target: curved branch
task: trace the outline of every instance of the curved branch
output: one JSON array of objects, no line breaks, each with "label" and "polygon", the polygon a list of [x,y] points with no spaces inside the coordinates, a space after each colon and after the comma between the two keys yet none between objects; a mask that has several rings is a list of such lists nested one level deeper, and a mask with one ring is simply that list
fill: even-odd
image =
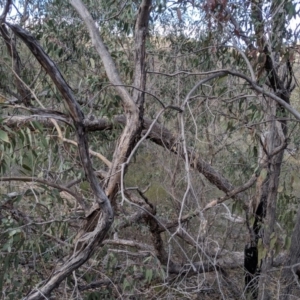
[{"label": "curved branch", "polygon": [[10,24],[6,22],[13,32],[23,41],[45,70],[52,80],[60,92],[64,99],[75,127],[77,136],[79,153],[84,171],[95,197],[96,202],[101,207],[101,212],[98,217],[93,232],[80,239],[81,243],[81,247],[76,249],[73,254],[59,269],[54,271],[47,281],[43,283],[42,287],[33,290],[23,299],[30,300],[34,300],[43,299],[49,296],[54,289],[58,287],[61,282],[75,270],[88,260],[105,237],[113,221],[114,215],[108,198],[100,185],[97,177],[94,172],[89,155],[89,150],[86,131],[83,123],[84,117],[79,105],[75,99],[71,89],[64,79],[57,66],[49,57],[33,36],[19,26],[14,24]]},{"label": "curved branch", "polygon": [[[288,111],[298,120],[300,120],[300,113],[284,100],[276,95],[263,89],[263,88],[247,76],[241,73],[234,71],[226,69],[222,69],[224,70],[218,70],[205,73],[198,73],[200,74],[190,73],[190,75],[212,74],[215,73],[218,75],[216,76],[213,75],[209,77],[198,82],[195,86],[199,87],[203,83],[218,77],[221,77],[225,75],[231,75],[245,80],[255,91],[268,97],[272,99],[278,103]],[[180,73],[172,74],[157,73],[155,74],[159,74],[167,76],[174,76],[179,74]],[[185,72],[186,75],[189,72]],[[155,72],[150,72],[153,73]]]},{"label": "curved branch", "polygon": [[122,100],[125,107],[129,110],[135,111],[136,109],[135,104],[129,94],[127,90],[122,86],[124,82],[122,82],[115,64],[102,39],[99,33],[99,29],[95,27],[95,22],[84,4],[79,0],[70,0],[69,3],[73,6],[84,22],[88,30],[93,44],[96,50],[101,58],[109,80],[113,84],[118,86],[116,88]]},{"label": "curved branch", "polygon": [[85,172],[97,201],[100,205],[109,206],[109,201],[106,195],[98,183],[97,177],[94,174],[88,152],[88,144],[83,123],[84,117],[79,105],[76,100],[71,89],[64,79],[56,65],[49,57],[31,34],[23,29],[18,25],[6,23],[19,38],[22,39],[53,81],[62,95],[68,107],[70,115],[73,119],[76,130],[76,133],[78,138],[79,152]]},{"label": "curved branch", "polygon": [[81,206],[86,212],[89,210],[89,206],[88,205],[81,196],[77,193],[66,187],[40,178],[32,177],[1,177],[0,180],[0,182],[16,181],[29,182],[34,182],[44,184],[51,187],[55,188],[59,190],[67,192],[69,194],[75,198]]}]

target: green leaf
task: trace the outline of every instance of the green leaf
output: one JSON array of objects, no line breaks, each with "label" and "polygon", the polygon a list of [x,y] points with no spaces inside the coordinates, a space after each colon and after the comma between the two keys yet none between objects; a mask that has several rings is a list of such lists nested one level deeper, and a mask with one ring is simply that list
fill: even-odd
[{"label": "green leaf", "polygon": [[25,170],[32,171],[32,170],[28,165],[24,164],[22,164],[22,166]]},{"label": "green leaf", "polygon": [[286,236],[284,247],[284,249],[288,250],[290,248],[291,242],[291,237],[290,236]]},{"label": "green leaf", "polygon": [[27,128],[26,131],[27,131],[27,135],[28,141],[30,146],[32,146],[32,134],[29,128]]},{"label": "green leaf", "polygon": [[83,181],[80,185],[80,188],[84,191],[88,191],[90,186],[88,182],[87,181]]},{"label": "green leaf", "polygon": [[151,262],[152,257],[150,256],[148,257],[145,259],[144,258],[143,264],[145,264],[149,262],[150,260]]},{"label": "green leaf", "polygon": [[95,62],[93,58],[90,58],[91,67],[94,69],[95,67]]},{"label": "green leaf", "polygon": [[146,274],[145,278],[148,283],[150,283],[152,279],[153,275],[153,270],[152,269],[148,269],[146,270]]},{"label": "green leaf", "polygon": [[43,127],[39,122],[35,121],[31,121],[30,123],[32,126],[32,127],[36,129],[41,133],[43,132]]},{"label": "green leaf", "polygon": [[129,281],[125,278],[123,282],[123,290],[127,290],[125,289],[131,286],[130,285]]},{"label": "green leaf", "polygon": [[9,139],[8,135],[5,131],[1,130],[0,131],[0,139],[5,142],[9,143]]},{"label": "green leaf", "polygon": [[14,235],[19,232],[19,229],[14,229],[10,231],[9,234],[10,237]]},{"label": "green leaf", "polygon": [[259,239],[257,247],[258,253],[258,261],[260,262],[265,256],[266,249],[265,249],[261,239]]}]

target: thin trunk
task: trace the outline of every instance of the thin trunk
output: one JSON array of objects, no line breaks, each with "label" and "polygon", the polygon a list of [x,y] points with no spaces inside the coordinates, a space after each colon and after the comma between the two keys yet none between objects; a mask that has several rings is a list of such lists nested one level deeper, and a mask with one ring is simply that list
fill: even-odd
[{"label": "thin trunk", "polygon": [[[258,160],[266,160],[267,165],[262,174],[266,174],[262,181],[258,180],[257,186],[256,197],[257,208],[255,211],[255,221],[250,233],[251,241],[245,248],[245,292],[251,299],[273,299],[270,287],[270,278],[269,272],[272,266],[273,258],[273,249],[271,249],[271,240],[274,230],[276,219],[277,192],[279,184],[279,180],[284,150],[270,158],[270,153],[277,147],[285,142],[287,134],[287,126],[286,121],[276,121],[278,115],[286,115],[286,111],[279,103],[275,104],[272,99],[268,98],[265,110],[265,119],[268,123],[266,130],[261,136],[260,144],[262,156]],[[288,77],[290,72],[280,78],[278,65],[280,61],[278,53],[271,52],[275,45],[280,47],[283,43],[284,34],[278,34],[285,28],[285,18],[283,18],[281,13],[275,12],[281,4],[277,1],[272,1],[271,10],[274,14],[272,35],[269,42],[266,38],[262,10],[263,12],[263,0],[251,0],[251,6],[252,16],[255,32],[257,48],[265,62],[261,71],[264,70],[266,75],[268,86],[276,95],[289,104],[291,83]],[[264,256],[261,261],[257,260],[262,252]],[[258,245],[260,238],[262,243],[258,250]],[[260,79],[262,74],[260,71],[258,76]],[[286,63],[288,69],[289,62]]]},{"label": "thin trunk", "polygon": [[295,296],[293,298],[293,291],[297,289],[298,291],[298,298],[299,296],[300,272],[300,242],[299,238],[300,234],[300,207],[297,213],[297,216],[295,226],[293,231],[291,240],[291,244],[288,257],[285,263],[285,267],[282,272],[281,281],[283,285],[283,290],[281,294],[282,295],[280,299],[283,300],[296,299]]},{"label": "thin trunk", "polygon": [[265,250],[266,248],[266,255],[261,262],[262,264],[260,275],[259,289],[261,294],[264,295],[262,299],[273,299],[271,292],[268,288],[270,285],[270,283],[268,271],[271,269],[273,261],[274,249],[271,248],[271,238],[273,233],[276,220],[277,191],[279,184],[279,179],[283,157],[283,151],[271,159],[270,168],[270,174],[269,179],[267,183],[266,214],[264,221],[265,225],[263,231],[262,243]]}]

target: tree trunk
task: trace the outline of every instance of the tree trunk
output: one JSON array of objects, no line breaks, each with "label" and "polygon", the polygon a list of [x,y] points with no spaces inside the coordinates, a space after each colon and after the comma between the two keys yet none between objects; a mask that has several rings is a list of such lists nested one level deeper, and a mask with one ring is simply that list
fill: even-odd
[{"label": "tree trunk", "polygon": [[[269,299],[266,295],[268,294],[265,288],[268,270],[271,268],[273,259],[273,251],[270,247],[271,236],[274,231],[276,212],[277,192],[279,183],[279,179],[283,157],[283,150],[271,158],[270,155],[276,147],[280,146],[284,141],[282,141],[280,131],[281,124],[276,124],[276,121],[270,121],[264,140],[261,139],[262,146],[264,153],[263,157],[258,159],[268,160],[265,170],[266,175],[262,182],[258,181],[257,186],[257,194],[259,197],[259,204],[255,213],[255,219],[252,230],[253,230],[254,238],[245,248],[245,290],[246,294],[251,295],[253,299],[258,299],[258,287],[261,294],[262,290],[263,291],[265,299]],[[261,250],[265,255],[261,261],[258,261],[259,255]],[[259,239],[262,241],[262,247],[258,247]],[[275,119],[274,115],[269,120]],[[270,111],[272,106],[270,105]]]},{"label": "tree trunk", "polygon": [[[258,180],[256,193],[257,197],[256,202],[259,204],[255,212],[255,221],[252,229],[253,233],[251,241],[245,248],[245,293],[251,295],[253,299],[272,299],[269,277],[268,273],[271,268],[273,260],[273,249],[271,249],[271,240],[274,230],[276,219],[277,192],[279,184],[279,180],[283,159],[284,149],[272,156],[274,149],[285,143],[287,132],[287,126],[286,121],[276,121],[277,115],[281,115],[286,113],[283,107],[277,104],[272,100],[268,98],[265,110],[267,127],[265,132],[260,136],[261,155],[258,156],[259,164],[266,163],[265,172],[261,172],[266,175],[262,180]],[[282,81],[279,77],[277,72],[273,66],[273,62],[267,48],[264,51],[266,58],[264,67],[266,72],[269,83],[275,93],[288,104],[289,102],[289,86],[284,87]],[[260,238],[262,246],[258,247]],[[263,257],[261,261],[257,261],[259,257]]]},{"label": "tree trunk", "polygon": [[280,299],[282,300],[297,299],[292,296],[293,292],[296,287],[298,288],[298,298],[299,296],[300,272],[300,242],[299,238],[300,234],[300,207],[297,213],[297,216],[295,226],[292,235],[291,242],[291,246],[289,250],[289,254],[287,259],[285,263],[285,267],[282,272],[281,281],[283,285],[283,290],[281,294],[282,295]]}]

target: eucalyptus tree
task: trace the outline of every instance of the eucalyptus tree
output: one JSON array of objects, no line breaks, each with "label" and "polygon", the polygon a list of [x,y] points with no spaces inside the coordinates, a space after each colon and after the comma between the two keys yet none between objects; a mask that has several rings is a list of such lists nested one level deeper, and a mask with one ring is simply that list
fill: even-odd
[{"label": "eucalyptus tree", "polygon": [[189,1],[53,1],[8,1],[2,1],[0,91],[2,109],[0,134],[1,144],[1,271],[0,282],[4,298],[47,299],[52,295],[61,299],[82,298],[92,299],[142,297],[193,297],[205,292],[217,293],[224,299],[273,299],[276,295],[284,299],[300,294],[297,288],[299,256],[298,241],[300,218],[296,218],[299,176],[297,159],[298,101],[297,78],[298,2],[290,0],[225,1],[221,0]]}]

